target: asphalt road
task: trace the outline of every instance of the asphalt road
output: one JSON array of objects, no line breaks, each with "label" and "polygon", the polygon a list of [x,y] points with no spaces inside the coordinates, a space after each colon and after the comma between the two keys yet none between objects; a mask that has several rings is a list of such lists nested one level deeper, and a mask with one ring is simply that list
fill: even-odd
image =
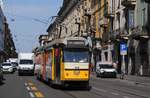
[{"label": "asphalt road", "polygon": [[0,98],[150,98],[150,86],[147,86],[134,83],[129,81],[117,79],[109,78],[98,78],[94,76],[91,76],[90,84],[91,86],[91,90],[87,90],[82,88],[77,87],[61,88],[53,88],[44,83],[41,82],[37,80],[36,79],[34,76],[18,76],[16,72],[15,74],[5,74],[5,80],[3,84],[1,85],[0,86]]}]

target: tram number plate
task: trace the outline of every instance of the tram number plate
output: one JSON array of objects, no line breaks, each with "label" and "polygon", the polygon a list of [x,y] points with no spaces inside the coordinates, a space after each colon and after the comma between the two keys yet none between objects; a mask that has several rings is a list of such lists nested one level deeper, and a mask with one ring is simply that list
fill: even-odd
[{"label": "tram number plate", "polygon": [[75,67],[74,75],[75,73],[75,75],[79,75],[80,73],[79,67]]}]

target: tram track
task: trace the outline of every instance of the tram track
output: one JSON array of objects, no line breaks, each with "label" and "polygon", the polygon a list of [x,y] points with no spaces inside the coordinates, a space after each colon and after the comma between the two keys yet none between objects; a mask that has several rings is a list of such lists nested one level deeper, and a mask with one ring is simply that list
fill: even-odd
[{"label": "tram track", "polygon": [[[109,98],[107,96],[103,95],[100,94],[92,91],[88,92],[86,92],[91,94],[94,95],[99,96],[101,98]],[[65,93],[67,95],[71,96],[73,98],[82,98],[84,97],[79,97],[69,92],[65,91],[62,92]],[[76,94],[76,93],[75,92],[75,94]]]},{"label": "tram track", "polygon": [[90,91],[90,93],[92,93],[96,95],[101,96],[103,98],[109,98],[105,95],[101,95],[101,94],[96,92]]},{"label": "tram track", "polygon": [[75,95],[70,93],[66,91],[62,91],[63,93],[72,97],[73,98],[81,98],[76,96]]},{"label": "tram track", "polygon": [[[111,90],[118,91],[118,92],[131,95],[142,98],[149,98],[149,96],[144,95],[136,93],[137,91],[135,89],[128,87],[130,86],[127,87],[123,86],[117,87],[119,86],[111,86],[113,85],[109,86],[109,85],[106,86],[99,83],[93,82],[91,83],[94,84],[101,86],[103,88],[107,88]],[[127,90],[124,90],[125,89]]]},{"label": "tram track", "polygon": [[[92,98],[109,98],[105,95],[103,95],[95,91],[95,92],[91,90],[90,91],[86,90],[88,91],[82,90],[78,90],[81,91],[86,91],[83,93],[91,94],[93,96],[97,96]],[[77,92],[76,91],[76,90],[72,92],[68,91],[70,90],[66,91],[62,90],[63,93],[70,96],[72,98],[83,98],[83,96],[76,96],[82,94]]]}]

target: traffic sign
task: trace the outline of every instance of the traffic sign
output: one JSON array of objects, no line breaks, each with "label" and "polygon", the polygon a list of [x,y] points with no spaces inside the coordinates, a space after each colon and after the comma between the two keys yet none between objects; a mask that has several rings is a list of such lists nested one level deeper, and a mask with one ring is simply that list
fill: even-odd
[{"label": "traffic sign", "polygon": [[125,43],[121,43],[120,46],[120,55],[127,55],[127,44]]}]

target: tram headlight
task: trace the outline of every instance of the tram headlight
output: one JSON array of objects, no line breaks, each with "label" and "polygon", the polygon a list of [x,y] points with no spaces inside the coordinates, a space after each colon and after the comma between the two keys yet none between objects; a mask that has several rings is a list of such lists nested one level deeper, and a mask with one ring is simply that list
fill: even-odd
[{"label": "tram headlight", "polygon": [[66,76],[69,76],[68,72],[67,74],[66,72]]},{"label": "tram headlight", "polygon": [[85,73],[86,78],[87,77],[87,73]]}]

